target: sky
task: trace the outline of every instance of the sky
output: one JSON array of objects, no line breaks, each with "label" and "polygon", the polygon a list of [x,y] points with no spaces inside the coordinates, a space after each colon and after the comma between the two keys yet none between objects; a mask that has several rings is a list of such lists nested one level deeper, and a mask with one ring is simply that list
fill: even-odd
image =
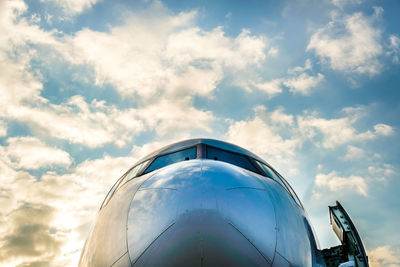
[{"label": "sky", "polygon": [[352,218],[364,243],[372,266],[400,266],[400,196],[400,87],[400,2],[395,0],[298,0],[276,1],[262,0],[209,1],[145,0],[131,1],[113,0],[0,0],[0,266],[76,266],[84,243],[103,198],[117,179],[140,158],[164,145],[189,138],[204,137],[224,140],[246,148],[265,159],[287,179],[301,199],[308,213],[322,249],[339,244],[329,224],[328,207],[339,200]]}]

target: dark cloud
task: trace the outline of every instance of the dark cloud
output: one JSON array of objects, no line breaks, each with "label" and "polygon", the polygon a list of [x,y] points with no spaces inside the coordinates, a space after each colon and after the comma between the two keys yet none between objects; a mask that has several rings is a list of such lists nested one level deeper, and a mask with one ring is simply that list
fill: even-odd
[{"label": "dark cloud", "polygon": [[0,257],[3,261],[7,261],[11,259],[24,258],[32,258],[32,262],[26,261],[21,266],[48,266],[45,261],[37,261],[43,257],[47,258],[52,258],[60,252],[60,247],[62,243],[56,236],[52,230],[51,225],[54,209],[46,205],[40,204],[24,203],[8,215],[6,219],[10,222],[11,229],[9,229],[8,234],[1,239],[2,246],[0,250]]}]

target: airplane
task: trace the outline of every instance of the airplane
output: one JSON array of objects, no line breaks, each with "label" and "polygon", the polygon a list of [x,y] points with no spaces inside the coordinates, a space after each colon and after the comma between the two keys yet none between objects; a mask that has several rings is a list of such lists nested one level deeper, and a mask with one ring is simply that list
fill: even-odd
[{"label": "airplane", "polygon": [[141,159],[119,178],[108,193],[103,202],[83,248],[79,262],[79,267],[96,266],[111,266],[116,267],[135,266],[270,266],[275,267],[306,266],[341,266],[368,267],[368,259],[359,235],[352,221],[340,203],[329,207],[330,221],[333,229],[340,241],[341,245],[325,249],[320,249],[308,216],[295,192],[284,178],[264,160],[251,152],[233,144],[217,140],[204,138],[186,140],[166,146]]}]

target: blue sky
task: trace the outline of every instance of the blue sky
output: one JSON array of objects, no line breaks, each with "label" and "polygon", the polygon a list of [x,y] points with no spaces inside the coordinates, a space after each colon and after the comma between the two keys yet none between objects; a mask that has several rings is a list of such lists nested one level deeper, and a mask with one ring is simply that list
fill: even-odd
[{"label": "blue sky", "polygon": [[399,136],[400,122],[400,42],[399,21],[400,3],[396,1],[349,0],[261,1],[155,1],[43,0],[39,1],[1,0],[0,5],[0,187],[0,266],[72,266],[76,264],[91,223],[104,196],[116,179],[145,154],[169,143],[192,137],[209,137],[228,141],[246,148],[261,156],[287,178],[305,205],[323,248],[339,244],[330,228],[327,207],[339,200],[351,215],[368,251],[372,266],[400,266],[400,245],[398,223],[400,216]]}]

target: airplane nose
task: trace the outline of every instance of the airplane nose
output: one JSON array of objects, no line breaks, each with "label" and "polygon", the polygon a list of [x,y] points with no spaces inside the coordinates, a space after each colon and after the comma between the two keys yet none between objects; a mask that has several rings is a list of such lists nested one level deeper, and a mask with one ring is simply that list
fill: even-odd
[{"label": "airplane nose", "polygon": [[136,193],[131,203],[128,216],[127,233],[128,250],[131,261],[134,266],[246,266],[271,266],[275,251],[276,241],[276,224],[274,208],[266,187],[255,174],[224,162],[203,159],[180,162],[166,167],[157,172],[142,185]]}]

